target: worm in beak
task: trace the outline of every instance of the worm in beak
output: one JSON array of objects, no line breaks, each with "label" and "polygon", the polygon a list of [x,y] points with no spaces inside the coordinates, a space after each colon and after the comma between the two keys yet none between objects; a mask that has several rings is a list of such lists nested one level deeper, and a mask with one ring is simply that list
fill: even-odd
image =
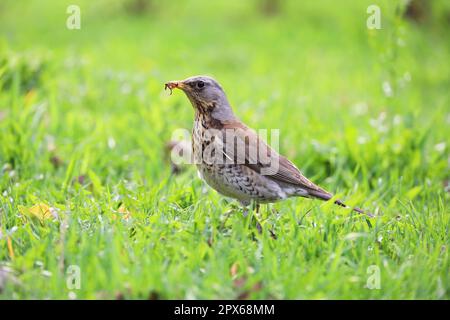
[{"label": "worm in beak", "polygon": [[165,90],[169,89],[170,91],[170,95],[172,94],[172,90],[179,87],[179,82],[177,81],[170,81],[165,84]]}]

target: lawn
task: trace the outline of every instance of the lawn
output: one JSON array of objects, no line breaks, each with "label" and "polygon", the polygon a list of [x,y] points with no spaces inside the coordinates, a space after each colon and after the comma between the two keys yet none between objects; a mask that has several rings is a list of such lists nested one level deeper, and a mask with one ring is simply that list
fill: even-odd
[{"label": "lawn", "polygon": [[[449,260],[450,98],[450,6],[443,0],[434,0],[426,18],[416,21],[405,18],[403,1],[382,0],[310,1],[283,1],[279,9],[261,6],[261,1],[152,1],[148,7],[135,0],[20,1],[8,0],[0,2],[0,299],[384,299],[449,299]],[[192,129],[193,109],[182,92],[165,93],[164,82],[199,74],[212,75],[222,84],[239,118],[253,128],[280,129],[280,152],[290,158],[310,179],[352,205],[365,208],[376,215],[371,219],[326,202],[297,198],[262,207],[259,215],[243,216],[240,206],[204,185],[191,165],[179,174],[173,174],[165,155],[165,145],[180,128]],[[366,25],[368,5],[375,3],[381,8],[381,29],[369,30]],[[81,10],[81,30],[66,28],[68,5],[77,3]],[[264,228],[260,234],[254,224],[257,218]]]}]

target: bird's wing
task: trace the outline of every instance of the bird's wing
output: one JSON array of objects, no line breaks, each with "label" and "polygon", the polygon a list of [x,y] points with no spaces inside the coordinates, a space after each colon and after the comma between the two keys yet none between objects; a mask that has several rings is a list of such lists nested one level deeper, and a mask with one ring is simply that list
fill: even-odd
[{"label": "bird's wing", "polygon": [[[327,199],[331,198],[331,194],[322,189],[303,176],[297,167],[287,159],[279,154],[269,146],[252,130],[247,127],[239,121],[224,122],[223,128],[225,131],[223,140],[225,157],[241,163],[255,171],[268,177],[276,181],[287,183],[306,189],[312,195],[323,199]],[[228,130],[233,135],[233,140],[227,134]],[[239,147],[244,145],[245,148]]]}]

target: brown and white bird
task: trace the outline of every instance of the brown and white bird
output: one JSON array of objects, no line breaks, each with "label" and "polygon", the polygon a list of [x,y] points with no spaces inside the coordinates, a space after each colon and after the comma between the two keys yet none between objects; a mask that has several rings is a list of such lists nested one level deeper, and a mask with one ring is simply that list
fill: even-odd
[{"label": "brown and white bird", "polygon": [[[224,196],[235,198],[245,206],[253,202],[257,204],[274,202],[296,196],[329,200],[334,196],[305,178],[292,162],[280,155],[263,141],[255,132],[240,121],[235,115],[221,86],[213,78],[206,76],[194,76],[180,81],[171,81],[165,84],[165,89],[181,89],[187,96],[194,107],[195,119],[192,134],[193,157],[200,176],[208,185]],[[334,200],[337,205],[348,207],[340,200]],[[366,213],[358,208],[352,209],[359,213]]]}]

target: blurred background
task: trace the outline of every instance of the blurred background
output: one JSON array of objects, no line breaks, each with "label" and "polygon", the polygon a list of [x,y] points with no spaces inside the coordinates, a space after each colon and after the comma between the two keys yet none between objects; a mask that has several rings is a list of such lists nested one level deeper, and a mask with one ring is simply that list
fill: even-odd
[{"label": "blurred background", "polygon": [[[92,147],[100,143],[106,148],[108,137],[117,142],[117,148],[103,150],[112,156],[135,155],[134,163],[144,161],[139,167],[147,175],[155,175],[155,166],[160,166],[161,157],[156,156],[163,141],[169,139],[175,127],[191,128],[192,111],[184,96],[177,94],[169,99],[163,89],[163,82],[199,74],[212,75],[223,85],[238,115],[251,126],[264,128],[283,127],[282,150],[295,157],[298,153],[309,154],[314,144],[300,142],[311,141],[333,146],[342,130],[356,130],[361,140],[371,141],[369,117],[380,126],[400,113],[411,126],[421,125],[427,121],[438,121],[433,134],[446,137],[448,123],[449,47],[448,27],[450,22],[450,11],[448,1],[378,1],[381,12],[381,30],[369,30],[366,26],[370,1],[341,1],[337,3],[322,0],[310,2],[267,0],[237,1],[168,1],[146,0],[77,1],[81,11],[81,30],[69,30],[66,26],[70,1],[4,1],[0,4],[2,104],[2,118],[9,118],[24,130],[29,130],[36,143],[24,146],[8,146],[4,140],[1,155],[28,166],[42,166],[40,159],[48,156],[39,152],[39,142],[50,139],[58,146],[59,156],[69,157],[87,137]],[[385,167],[400,150],[403,137],[394,137],[401,140],[390,144]],[[97,159],[95,155],[87,161],[101,165],[106,158]],[[367,121],[360,121],[360,114],[366,115]],[[10,118],[15,110],[19,119]],[[102,170],[113,170],[105,164]],[[303,165],[308,167],[308,160],[302,160]]]},{"label": "blurred background", "polygon": [[[77,1],[81,11],[81,30],[69,30],[66,26],[70,1],[23,1],[3,0],[0,5],[0,45],[2,94],[0,98],[2,115],[20,127],[23,134],[34,136],[32,145],[22,139],[2,142],[1,156],[27,167],[42,168],[50,165],[40,143],[50,140],[58,147],[58,158],[70,158],[83,141],[86,148],[101,148],[107,155],[117,157],[112,167],[109,158],[93,154],[86,162],[99,166],[102,171],[121,170],[120,166],[137,165],[139,174],[156,176],[162,159],[156,155],[176,127],[191,128],[192,111],[184,96],[177,94],[169,99],[163,88],[163,82],[198,74],[212,75],[223,85],[238,115],[251,126],[265,128],[282,127],[282,149],[291,157],[312,152],[311,148],[333,148],[342,131],[349,130],[362,141],[375,144],[374,152],[380,140],[366,128],[391,121],[400,114],[410,126],[423,125],[426,121],[437,122],[432,134],[443,139],[448,136],[449,38],[447,34],[450,21],[448,1],[378,1],[381,12],[381,30],[370,30],[366,27],[367,9],[372,1],[318,1],[308,2],[268,0],[236,1],[168,1],[146,0]],[[381,160],[387,169],[392,161],[403,161],[395,158],[407,138],[395,136],[384,152],[391,153]],[[117,144],[116,148],[107,148],[108,137]],[[303,167],[308,168],[308,160],[302,159]],[[360,156],[378,160],[365,153]],[[324,156],[329,159],[329,149]],[[2,139],[9,139],[3,132]]]},{"label": "blurred background", "polygon": [[[349,0],[335,1],[253,0],[245,1],[69,0],[1,0],[0,5],[0,194],[0,241],[0,259],[16,270],[22,270],[26,290],[15,297],[67,297],[62,276],[48,284],[31,276],[37,259],[57,276],[60,255],[88,270],[104,265],[108,272],[95,271],[98,281],[82,289],[81,297],[104,297],[100,291],[119,289],[125,280],[145,296],[143,285],[157,289],[168,297],[235,297],[233,291],[215,290],[210,284],[225,281],[213,271],[233,262],[229,257],[252,252],[238,261],[254,256],[252,242],[224,242],[222,249],[209,253],[197,236],[209,238],[226,206],[214,192],[205,199],[193,169],[170,182],[171,169],[164,156],[166,145],[177,128],[192,128],[193,110],[182,92],[164,92],[165,82],[203,73],[214,77],[222,84],[237,115],[252,128],[281,129],[280,149],[314,181],[358,205],[385,214],[385,238],[376,236],[384,250],[367,253],[369,237],[346,260],[327,286],[317,288],[320,277],[290,270],[275,276],[269,263],[255,258],[251,267],[265,274],[265,290],[254,293],[256,297],[300,298],[345,297],[445,297],[447,284],[448,259],[431,274],[426,274],[439,258],[439,247],[447,242],[444,227],[448,217],[450,109],[449,105],[450,69],[450,2],[445,0]],[[67,235],[66,253],[59,253],[59,228],[28,229],[21,223],[18,205],[30,206],[42,202],[71,211],[75,220]],[[320,268],[328,266],[321,258],[334,253],[335,247],[324,243],[319,254],[298,251],[297,244],[307,238],[318,245],[315,220],[333,230],[343,221],[316,208],[306,219],[305,233],[285,234],[291,239],[269,254],[277,257],[284,252],[297,253]],[[397,272],[390,290],[356,292],[353,273],[343,276],[352,264],[363,278],[372,255],[378,264],[384,256]],[[119,254],[129,240],[129,226],[118,227],[114,238],[103,235],[103,224],[94,216],[110,212],[134,214],[137,222],[133,227],[143,245],[130,242],[126,251],[143,258],[137,263]],[[295,223],[293,212],[306,212],[310,203],[294,201],[276,205],[282,214],[271,219],[276,228],[288,232]],[[418,219],[428,226],[431,248],[416,246],[416,221],[407,220],[417,212],[430,214]],[[66,26],[68,5],[77,4],[81,11],[81,29],[70,30]],[[367,8],[374,3],[380,7],[381,29],[369,30]],[[117,255],[102,257],[83,232],[85,223],[91,227],[103,249]],[[166,227],[180,231],[145,260],[144,247],[172,234]],[[215,258],[184,257],[175,248],[187,246],[186,252],[207,252]],[[406,274],[400,264],[415,254],[415,273]],[[166,262],[166,251],[173,255],[174,267]],[[393,234],[405,242],[391,245]],[[118,266],[123,266],[135,277],[125,275]],[[239,224],[238,217],[229,219],[236,229]],[[356,232],[350,224],[345,224],[346,232]],[[12,242],[2,241],[2,229]],[[212,273],[192,271],[204,268]],[[141,273],[141,266],[151,271]],[[196,284],[198,291],[188,291]],[[232,255],[227,248],[236,248]]]}]

